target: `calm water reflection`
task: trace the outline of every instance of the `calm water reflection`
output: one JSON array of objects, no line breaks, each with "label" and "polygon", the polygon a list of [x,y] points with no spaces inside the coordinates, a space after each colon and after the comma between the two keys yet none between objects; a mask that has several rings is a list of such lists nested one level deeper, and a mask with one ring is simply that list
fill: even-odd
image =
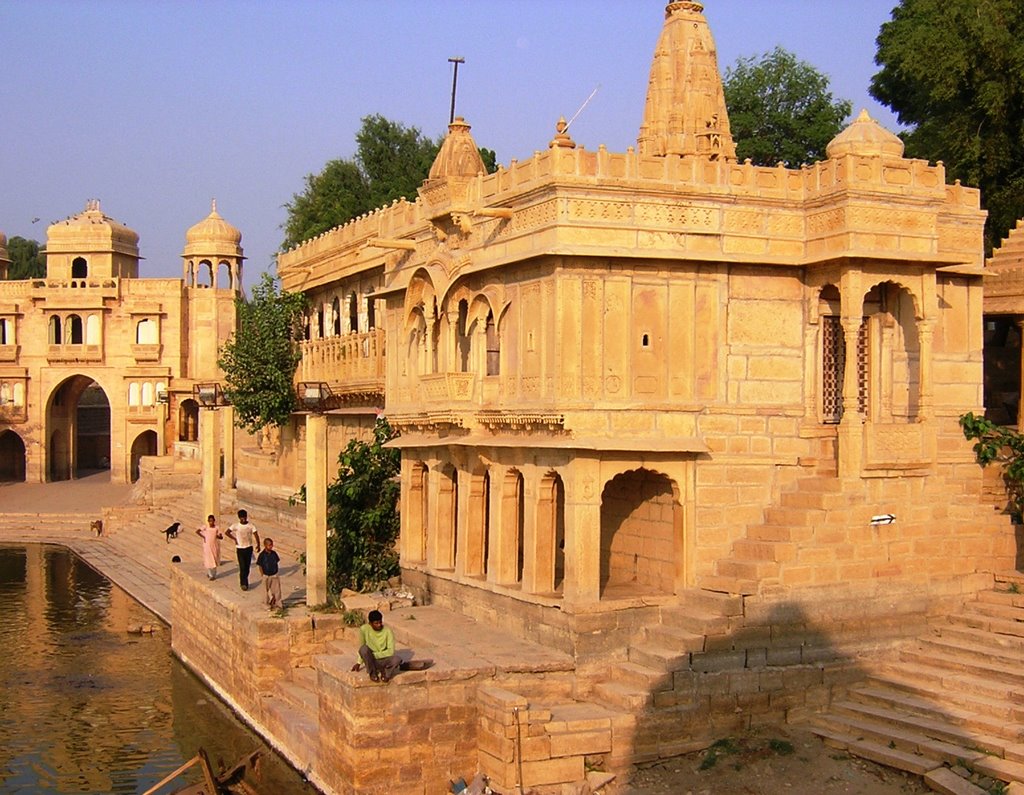
[{"label": "calm water reflection", "polygon": [[[0,792],[30,795],[45,793],[141,794],[194,755],[203,746],[216,765],[218,758],[229,764],[263,743],[170,654],[170,631],[128,595],[64,548],[29,544],[23,547],[0,546],[0,605],[4,606],[0,635]],[[260,792],[269,795],[316,792],[280,759],[267,750]],[[153,635],[129,635],[126,630],[132,625],[151,624],[158,629]]]}]

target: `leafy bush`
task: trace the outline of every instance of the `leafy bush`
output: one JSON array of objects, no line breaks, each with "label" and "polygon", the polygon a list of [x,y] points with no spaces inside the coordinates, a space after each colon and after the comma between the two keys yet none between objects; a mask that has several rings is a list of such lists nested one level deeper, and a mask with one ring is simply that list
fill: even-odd
[{"label": "leafy bush", "polygon": [[973,447],[977,462],[984,467],[994,462],[1000,462],[1008,499],[1008,511],[1015,523],[1021,523],[1024,512],[1024,436],[1015,430],[998,425],[983,417],[969,412],[960,417],[959,423],[966,439],[976,441]]},{"label": "leafy bush", "polygon": [[398,449],[387,449],[383,445],[397,435],[385,419],[381,418],[376,421],[372,443],[352,439],[340,455],[338,478],[327,489],[328,563],[328,589],[335,593],[345,588],[361,591],[377,588],[399,572],[397,543],[400,527],[398,510],[400,455]]}]

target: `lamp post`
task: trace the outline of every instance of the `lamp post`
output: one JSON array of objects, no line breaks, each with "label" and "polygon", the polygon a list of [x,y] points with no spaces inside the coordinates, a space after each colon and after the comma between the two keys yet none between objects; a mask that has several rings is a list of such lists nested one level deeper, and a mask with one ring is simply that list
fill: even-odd
[{"label": "lamp post", "polygon": [[327,420],[325,412],[337,405],[337,399],[327,383],[320,382],[299,382],[297,388],[299,407],[309,412],[306,417],[306,600],[309,606],[323,604],[328,601],[327,584]]},{"label": "lamp post", "polygon": [[225,403],[219,383],[203,383],[194,385],[193,394],[200,407],[200,431],[202,479],[203,515],[219,515],[220,447],[218,443],[218,432],[216,410]]}]

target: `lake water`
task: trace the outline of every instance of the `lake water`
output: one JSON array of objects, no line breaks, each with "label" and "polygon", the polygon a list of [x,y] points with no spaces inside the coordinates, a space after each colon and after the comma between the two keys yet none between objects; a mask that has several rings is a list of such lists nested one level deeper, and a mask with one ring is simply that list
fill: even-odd
[{"label": "lake water", "polygon": [[[255,748],[264,749],[260,795],[286,795],[317,792],[275,754],[170,653],[170,630],[132,598],[63,547],[37,545],[0,547],[0,794],[37,795],[48,793],[141,794],[204,748],[216,768],[219,759],[230,765]],[[161,795],[200,778],[197,768],[159,791]],[[128,634],[130,626],[151,625],[157,629],[153,634]]]}]

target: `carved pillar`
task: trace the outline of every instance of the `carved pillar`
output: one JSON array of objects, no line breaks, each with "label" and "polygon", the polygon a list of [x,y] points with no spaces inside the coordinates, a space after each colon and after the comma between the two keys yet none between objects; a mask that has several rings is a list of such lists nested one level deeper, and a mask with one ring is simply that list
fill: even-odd
[{"label": "carved pillar", "polygon": [[931,319],[921,319],[916,322],[919,338],[919,403],[917,415],[919,421],[931,420],[934,412],[933,361],[933,346],[935,321]]},{"label": "carved pillar", "polygon": [[322,414],[308,414],[306,420],[306,524],[306,605],[320,605],[328,602],[327,583],[327,507],[326,503],[327,481],[327,417]]},{"label": "carved pillar", "polygon": [[859,376],[857,366],[858,339],[862,319],[859,314],[855,316],[846,315],[845,311],[841,319],[844,335],[845,361],[842,394],[843,413],[838,432],[840,443],[838,467],[840,477],[859,477],[861,471],[863,438],[863,425],[864,419],[860,413],[858,403]]}]

